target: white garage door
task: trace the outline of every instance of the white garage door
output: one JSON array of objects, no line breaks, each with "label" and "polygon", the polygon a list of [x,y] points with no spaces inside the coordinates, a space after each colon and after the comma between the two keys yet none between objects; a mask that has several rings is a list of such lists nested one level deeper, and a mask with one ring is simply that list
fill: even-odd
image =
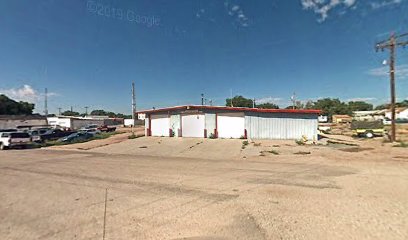
[{"label": "white garage door", "polygon": [[245,120],[244,113],[224,113],[222,114],[218,114],[217,119],[218,137],[221,138],[239,138],[245,135]]},{"label": "white garage door", "polygon": [[152,115],[151,118],[151,132],[152,136],[169,136],[169,132],[170,124],[169,117],[166,115]]},{"label": "white garage door", "polygon": [[182,137],[204,137],[205,122],[205,118],[203,114],[196,114],[192,115],[186,115],[182,116]]}]

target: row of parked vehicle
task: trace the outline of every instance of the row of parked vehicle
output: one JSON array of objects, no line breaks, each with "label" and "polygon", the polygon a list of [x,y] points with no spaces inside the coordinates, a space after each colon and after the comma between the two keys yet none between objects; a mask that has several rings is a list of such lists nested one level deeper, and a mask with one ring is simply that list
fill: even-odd
[{"label": "row of parked vehicle", "polygon": [[34,143],[43,143],[47,141],[53,141],[55,140],[59,142],[67,143],[79,141],[83,141],[89,139],[102,132],[112,132],[117,129],[114,127],[91,125],[87,126],[82,128],[77,131],[73,131],[68,129],[50,128],[39,128],[27,130],[7,129],[0,130],[0,149],[3,150],[9,148],[19,147],[24,148]]}]

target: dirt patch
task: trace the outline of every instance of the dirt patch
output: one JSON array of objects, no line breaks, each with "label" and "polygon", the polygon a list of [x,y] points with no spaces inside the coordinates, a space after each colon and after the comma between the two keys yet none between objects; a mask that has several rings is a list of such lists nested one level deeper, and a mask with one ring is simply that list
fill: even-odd
[{"label": "dirt patch", "polygon": [[280,153],[275,150],[264,150],[266,151],[261,151],[260,154],[260,156],[273,155],[280,155],[278,154]]},{"label": "dirt patch", "polygon": [[370,148],[358,147],[349,147],[347,148],[343,148],[339,149],[340,151],[349,152],[358,152],[367,151],[374,150],[374,148]]},{"label": "dirt patch", "polygon": [[341,188],[337,186],[332,183],[322,183],[298,182],[282,179],[267,179],[261,178],[263,179],[253,179],[249,181],[248,182],[248,183],[257,184],[262,184],[267,185],[271,184],[288,186],[292,186],[308,188],[319,189],[339,189]]},{"label": "dirt patch", "polygon": [[299,151],[294,153],[296,155],[307,155],[312,153],[309,151]]}]

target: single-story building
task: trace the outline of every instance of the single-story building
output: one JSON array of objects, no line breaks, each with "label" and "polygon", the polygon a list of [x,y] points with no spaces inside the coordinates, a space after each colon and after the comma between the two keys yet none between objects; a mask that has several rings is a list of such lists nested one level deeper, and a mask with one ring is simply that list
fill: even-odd
[{"label": "single-story building", "polygon": [[135,120],[131,119],[124,119],[124,127],[140,126],[144,125],[144,120],[136,119]]},{"label": "single-story building", "polygon": [[123,118],[110,118],[107,116],[87,116],[83,117],[67,116],[58,116],[54,117],[49,117],[47,118],[49,126],[59,127],[76,130],[86,126],[89,125],[99,125],[97,126],[106,125],[123,125]]},{"label": "single-story building", "polygon": [[163,136],[217,138],[239,138],[262,139],[298,139],[305,137],[312,140],[317,139],[318,123],[319,110],[274,109],[243,108],[239,107],[224,107],[197,105],[188,105],[165,108],[148,110],[137,112],[137,114],[145,114],[145,130],[146,136]]},{"label": "single-story building", "polygon": [[32,115],[0,115],[0,129],[14,129],[24,127],[31,128],[29,127],[43,126],[47,126],[47,117],[35,114],[34,114]]},{"label": "single-story building", "polygon": [[348,115],[333,115],[332,118],[332,122],[335,123],[351,123],[352,121],[352,117]]},{"label": "single-story building", "polygon": [[354,111],[353,114],[353,120],[360,121],[368,121],[383,120],[384,118],[384,114],[379,110],[373,110],[369,111]]},{"label": "single-story building", "polygon": [[[398,119],[408,119],[408,108],[400,107],[401,108],[396,108],[395,111],[396,113],[395,118]],[[389,109],[385,110],[384,115],[385,113],[385,118],[391,119],[392,115],[392,114],[391,110],[387,110]]]},{"label": "single-story building", "polygon": [[319,117],[318,115],[318,122],[321,123],[327,123],[328,121],[328,116],[324,115],[320,115]]}]

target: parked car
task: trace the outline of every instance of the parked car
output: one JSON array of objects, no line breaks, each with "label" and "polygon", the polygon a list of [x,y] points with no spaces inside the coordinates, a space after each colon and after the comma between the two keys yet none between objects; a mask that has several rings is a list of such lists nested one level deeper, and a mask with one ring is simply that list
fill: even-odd
[{"label": "parked car", "polygon": [[45,134],[41,135],[41,141],[50,140],[56,140],[63,137],[70,135],[77,132],[73,131],[70,131],[66,130],[66,131],[59,129],[53,129],[53,130]]},{"label": "parked car", "polygon": [[97,134],[100,134],[101,132],[100,130],[93,128],[91,129],[80,129],[79,132],[87,133],[93,135],[93,136]]},{"label": "parked car", "polygon": [[79,129],[80,132],[86,132],[94,135],[99,134],[102,132],[98,129],[98,125],[94,124],[89,124],[91,125],[88,125]]},{"label": "parked car", "polygon": [[93,137],[95,135],[85,132],[76,132],[62,138],[58,139],[58,142],[65,142],[65,143],[77,141],[81,141],[89,139]]},{"label": "parked car", "polygon": [[390,120],[392,119],[386,118],[383,119],[383,124],[386,125],[391,125],[392,121]]},{"label": "parked car", "polygon": [[116,131],[116,127],[110,127],[106,125],[103,125],[97,128],[97,129],[101,131],[102,132],[112,132]]},{"label": "parked car", "polygon": [[0,129],[0,132],[16,132],[19,130],[15,129]]},{"label": "parked car", "polygon": [[82,129],[97,129],[98,127],[98,125],[94,124],[91,124],[87,125],[81,128]]},{"label": "parked car", "polygon": [[41,140],[40,131],[38,130],[30,130],[26,132],[31,136],[31,141],[34,142],[41,142]]},{"label": "parked car", "polygon": [[24,148],[30,145],[31,143],[31,138],[29,134],[24,132],[4,132],[0,133],[0,150],[4,150],[10,148],[19,147]]}]

